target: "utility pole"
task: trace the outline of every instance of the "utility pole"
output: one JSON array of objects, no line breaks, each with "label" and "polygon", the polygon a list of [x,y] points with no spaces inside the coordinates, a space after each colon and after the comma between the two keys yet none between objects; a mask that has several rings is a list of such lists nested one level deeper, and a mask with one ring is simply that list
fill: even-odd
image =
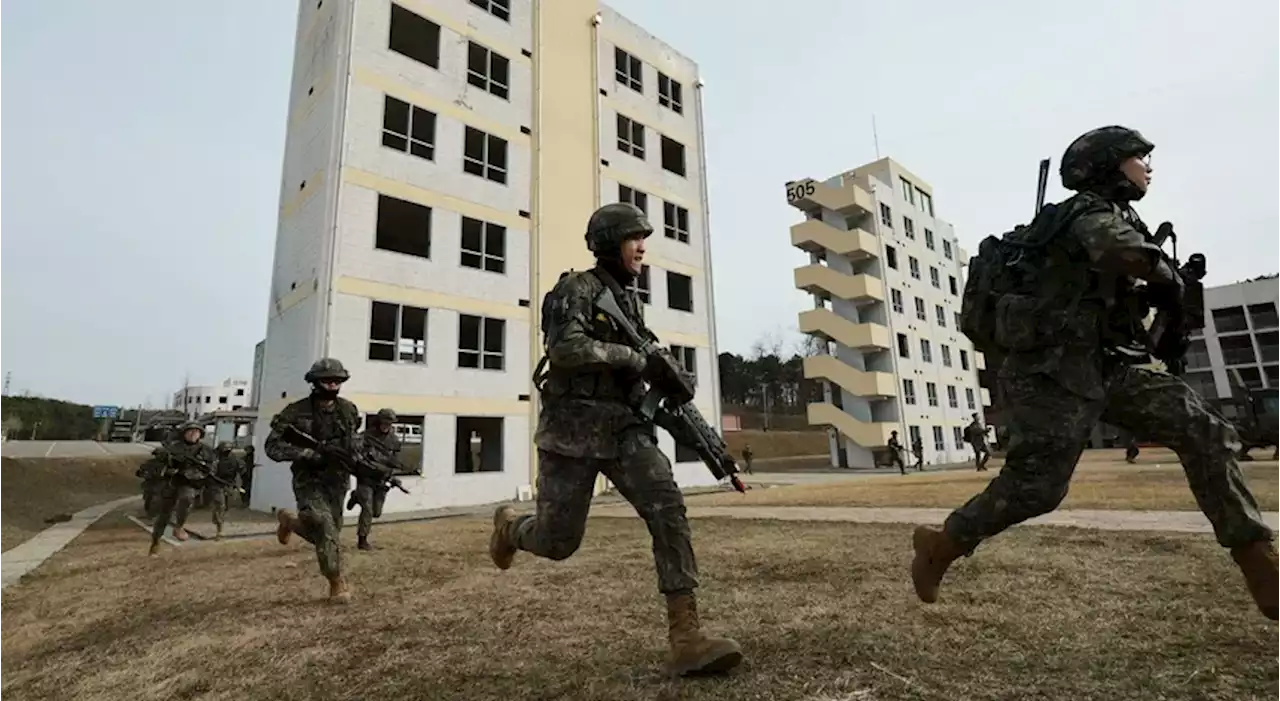
[{"label": "utility pole", "polygon": [[3,386],[3,396],[9,396],[10,392],[12,373],[11,371],[6,371]]},{"label": "utility pole", "polygon": [[761,383],[760,387],[761,391],[764,427],[765,432],[770,429],[770,400],[767,383]]}]

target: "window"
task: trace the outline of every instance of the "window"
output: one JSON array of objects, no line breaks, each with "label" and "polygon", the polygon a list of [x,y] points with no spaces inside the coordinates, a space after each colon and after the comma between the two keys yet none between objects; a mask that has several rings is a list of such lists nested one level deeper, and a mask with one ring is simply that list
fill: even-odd
[{"label": "window", "polygon": [[219,404],[224,404],[224,406],[227,402],[227,396],[221,396],[217,399]]},{"label": "window", "polygon": [[961,329],[961,315],[958,311],[953,313],[955,328],[957,329]]},{"label": "window", "polygon": [[510,15],[510,0],[470,0],[471,4],[484,10],[496,17],[505,21],[509,21]]},{"label": "window", "polygon": [[1276,304],[1270,302],[1248,305],[1247,309],[1253,325],[1254,329],[1274,328],[1280,325],[1280,318],[1277,314]]},{"label": "window", "polygon": [[691,277],[667,270],[667,286],[668,308],[689,312],[693,312],[693,301]]},{"label": "window", "polygon": [[953,426],[953,438],[957,449],[963,449],[964,445],[963,430],[958,426]]},{"label": "window", "polygon": [[373,360],[422,364],[426,363],[425,347],[427,327],[427,309],[373,301],[371,307],[368,353],[368,359]]},{"label": "window", "polygon": [[896,289],[891,289],[891,299],[893,311],[897,313],[903,313],[904,309],[903,296],[900,290]]},{"label": "window", "polygon": [[376,217],[375,248],[426,258],[430,258],[431,228],[432,209],[428,207],[415,203],[380,194],[378,198]]},{"label": "window", "polygon": [[893,225],[891,208],[885,203],[879,203],[879,207],[881,224],[887,228],[892,229]]},{"label": "window", "polygon": [[246,391],[242,388],[240,388],[235,390],[235,396],[244,396]]},{"label": "window", "polygon": [[941,344],[941,356],[944,367],[952,367],[952,358],[951,347],[945,344]]},{"label": "window", "polygon": [[1248,327],[1243,307],[1232,307],[1230,308],[1216,309],[1212,310],[1212,316],[1214,321],[1214,325],[1218,333],[1238,331],[1247,331]]},{"label": "window", "polygon": [[455,465],[455,474],[490,472],[501,472],[503,465],[502,445],[503,427],[503,417],[482,417],[458,416],[456,420]]},{"label": "window", "polygon": [[663,169],[681,176],[686,176],[685,146],[665,136],[661,136],[661,156]]},{"label": "window", "polygon": [[932,382],[928,382],[926,385],[926,390],[928,405],[932,407],[937,407],[938,405],[937,391],[936,384]]},{"label": "window", "polygon": [[909,256],[909,267],[911,276],[916,279],[921,279],[919,261],[913,256]]},{"label": "window", "polygon": [[969,370],[969,365],[968,352],[962,349],[959,352],[961,368],[966,371]]},{"label": "window", "polygon": [[205,404],[210,404],[212,400],[212,396],[205,396],[204,399],[205,400]]},{"label": "window", "polygon": [[946,309],[941,305],[935,305],[935,314],[938,326],[944,328],[947,326],[946,317]]},{"label": "window", "polygon": [[458,368],[504,370],[505,320],[463,314],[459,314],[458,351]]},{"label": "window", "polygon": [[1186,353],[1186,365],[1190,368],[1205,368],[1210,366],[1210,357],[1205,340],[1201,338],[1190,341],[1188,349]]},{"label": "window", "polygon": [[642,302],[646,304],[651,304],[650,267],[647,265],[642,265],[642,269],[636,280],[636,287],[637,293]]},{"label": "window", "polygon": [[909,342],[907,336],[901,333],[897,333],[897,339],[898,353],[901,358],[910,358],[909,349]]},{"label": "window", "polygon": [[671,353],[680,364],[684,370],[697,377],[696,354],[696,349],[692,347],[673,345],[670,348]]},{"label": "window", "polygon": [[475,42],[469,42],[468,49],[468,71],[467,80],[469,84],[480,88],[504,100],[509,98],[509,59]]},{"label": "window", "polygon": [[640,59],[619,48],[615,48],[615,81],[640,93],[643,93],[643,65]]},{"label": "window", "polygon": [[934,210],[931,195],[920,190],[917,190],[920,200],[922,210],[927,212],[930,217],[934,217]]},{"label": "window", "polygon": [[643,160],[645,156],[645,131],[643,125],[620,114],[617,117],[617,147],[619,151],[632,155]]},{"label": "window", "polygon": [[948,404],[950,408],[959,408],[956,386],[948,385],[946,389],[947,389]]},{"label": "window", "polygon": [[926,339],[921,339],[921,358],[923,362],[932,362],[932,354],[930,341]]},{"label": "window", "polygon": [[393,3],[391,11],[389,39],[389,49],[433,68],[438,68],[440,26],[398,5]]},{"label": "window", "polygon": [[935,451],[941,452],[945,451],[946,447],[944,437],[944,429],[940,426],[933,426],[932,429]]},{"label": "window", "polygon": [[908,239],[913,239],[915,238],[914,223],[910,218],[903,216],[904,232]]},{"label": "window", "polygon": [[647,199],[647,194],[643,192],[630,187],[620,184],[618,189],[619,195],[618,194],[619,202],[629,203],[634,205],[647,215],[648,214]]},{"label": "window", "polygon": [[914,385],[914,381],[910,379],[903,379],[903,386],[904,402],[908,405],[916,405],[916,398]]},{"label": "window", "polygon": [[903,199],[914,205],[916,201],[914,194],[914,189],[912,183],[905,178],[900,177],[900,181],[903,197]]},{"label": "window", "polygon": [[913,446],[920,441],[921,436],[919,426],[908,426],[909,445]]},{"label": "window", "polygon": [[955,276],[949,276],[949,286],[950,294],[954,296],[958,296],[958,284],[957,280]]},{"label": "window", "polygon": [[1222,352],[1223,362],[1227,365],[1254,364],[1257,360],[1252,340],[1249,334],[1233,336],[1220,337],[1219,342]]},{"label": "window", "polygon": [[461,245],[460,262],[462,266],[498,273],[505,273],[505,240],[506,228],[500,225],[482,221],[463,216],[461,228]]},{"label": "window", "polygon": [[953,253],[952,246],[950,241],[945,239],[942,241],[944,256],[948,259],[953,259]]},{"label": "window", "polygon": [[464,171],[470,174],[485,178],[494,182],[505,184],[507,180],[507,142],[500,138],[486,133],[468,126],[465,130],[464,149]]},{"label": "window", "polygon": [[940,282],[940,275],[938,270],[936,267],[930,266],[930,272],[931,284],[936,288],[941,289]]},{"label": "window", "polygon": [[384,101],[384,116],[382,136],[382,145],[386,147],[428,160],[434,160],[434,145],[436,125],[436,114],[387,95]]},{"label": "window", "polygon": [[898,267],[896,253],[896,249],[892,246],[886,245],[886,259],[888,266],[892,269],[897,269]]},{"label": "window", "polygon": [[965,393],[967,405],[970,410],[975,410],[975,394],[973,388],[965,388]]},{"label": "window", "polygon": [[688,209],[669,202],[664,202],[664,236],[685,243],[689,243],[689,234]]},{"label": "window", "polygon": [[682,114],[683,107],[682,94],[682,84],[659,71],[658,78],[658,96],[659,104],[669,108],[678,114]]},{"label": "window", "polygon": [[[1269,332],[1259,333],[1255,336],[1258,347],[1259,354],[1261,362],[1266,363],[1275,363],[1280,355],[1278,352],[1278,338],[1280,334],[1274,331]],[[1208,365],[1207,358],[1204,365]],[[1199,342],[1203,345],[1203,339]],[[1192,345],[1194,349],[1194,341]]]},{"label": "window", "polygon": [[917,319],[922,320],[927,320],[926,308],[925,301],[919,297],[915,297],[914,299],[916,315]]},{"label": "window", "polygon": [[924,232],[925,243],[928,249],[935,250],[935,243],[933,231],[925,227]]}]

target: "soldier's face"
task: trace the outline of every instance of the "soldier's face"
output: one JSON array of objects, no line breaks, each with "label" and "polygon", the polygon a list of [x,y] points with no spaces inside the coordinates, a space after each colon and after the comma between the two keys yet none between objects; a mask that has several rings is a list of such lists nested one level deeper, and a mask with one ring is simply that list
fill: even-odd
[{"label": "soldier's face", "polygon": [[641,238],[630,238],[623,242],[621,248],[621,258],[623,266],[634,275],[640,275],[643,265],[643,258],[645,251],[645,239]]},{"label": "soldier's face", "polygon": [[377,430],[381,433],[386,434],[391,432],[393,425],[390,421],[382,420],[378,420],[376,424]]},{"label": "soldier's face", "polygon": [[1152,172],[1150,154],[1131,157],[1123,162],[1120,167],[1122,174],[1142,192],[1146,192],[1150,184]]},{"label": "soldier's face", "polygon": [[191,428],[184,432],[183,437],[186,443],[195,444],[201,438],[201,432],[199,429]]}]

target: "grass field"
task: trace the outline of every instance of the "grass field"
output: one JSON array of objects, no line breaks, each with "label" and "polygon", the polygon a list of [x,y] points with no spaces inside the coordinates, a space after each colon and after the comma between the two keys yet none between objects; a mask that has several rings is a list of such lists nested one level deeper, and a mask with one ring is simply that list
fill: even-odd
[{"label": "grass field", "polygon": [[146,535],[112,515],[3,597],[3,695],[24,700],[297,699],[653,700],[1040,699],[1274,699],[1277,692],[1276,627],[1257,614],[1230,559],[1209,537],[1037,528],[1012,530],[955,566],[938,605],[917,604],[907,581],[909,526],[699,520],[693,524],[702,575],[702,619],[712,631],[730,634],[742,644],[749,661],[729,678],[670,681],[661,672],[666,627],[652,567],[648,534],[639,520],[592,519],[584,546],[572,559],[555,563],[520,554],[512,571],[499,572],[486,559],[488,524],[477,518],[380,527],[375,534],[383,549],[369,554],[346,549],[355,598],[349,607],[328,606],[311,550],[262,540],[166,550],[161,558],[146,558]]},{"label": "grass field", "polygon": [[56,515],[72,513],[106,501],[139,493],[139,482],[134,473],[146,455],[93,458],[0,458],[0,474],[4,487],[0,497],[0,549],[7,551],[25,541],[47,527],[45,520]]},{"label": "grass field", "polygon": [[768,431],[747,430],[724,433],[726,444],[734,457],[740,457],[743,447],[749,444],[756,459],[768,459],[784,457],[807,456],[829,453],[828,437],[826,431]]}]

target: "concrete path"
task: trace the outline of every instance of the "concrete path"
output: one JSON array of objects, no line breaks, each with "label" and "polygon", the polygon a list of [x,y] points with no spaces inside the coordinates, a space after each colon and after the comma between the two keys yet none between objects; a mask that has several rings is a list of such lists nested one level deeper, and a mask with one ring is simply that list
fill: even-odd
[{"label": "concrete path", "polygon": [[[951,510],[935,508],[758,506],[692,506],[687,508],[690,518],[726,518],[801,521],[824,521],[868,523],[941,524]],[[1113,531],[1152,531],[1198,533],[1212,532],[1212,526],[1199,511],[1064,510],[1059,510],[1028,521],[1025,525],[1074,527]],[[593,516],[610,517],[636,517],[631,507],[611,504],[591,510]],[[1280,513],[1264,513],[1264,519],[1274,529],[1280,527]]]},{"label": "concrete path", "polygon": [[100,442],[88,440],[76,441],[11,441],[4,442],[0,449],[0,456],[16,458],[85,458],[122,455],[140,455],[150,453],[158,444],[145,442],[131,443],[118,442],[114,443]]},{"label": "concrete path", "polygon": [[39,533],[29,540],[2,554],[2,583],[0,589],[9,587],[64,547],[96,521],[117,508],[127,504],[140,501],[139,496],[130,496],[88,508],[73,515],[69,521],[53,525]]}]

